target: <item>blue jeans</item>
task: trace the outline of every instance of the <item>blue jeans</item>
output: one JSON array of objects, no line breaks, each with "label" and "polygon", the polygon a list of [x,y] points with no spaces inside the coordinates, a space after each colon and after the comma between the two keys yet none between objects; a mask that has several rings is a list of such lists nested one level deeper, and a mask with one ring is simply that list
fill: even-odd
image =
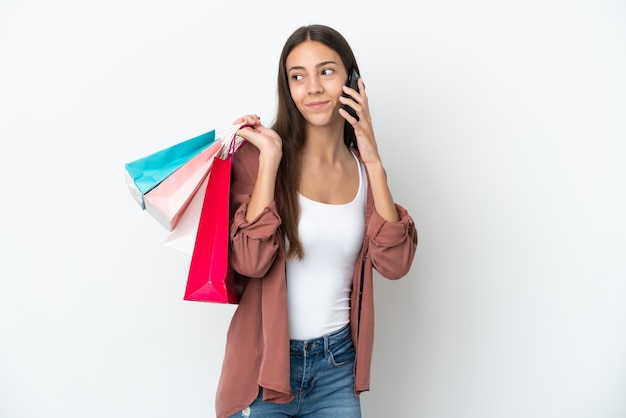
[{"label": "blue jeans", "polygon": [[295,397],[289,404],[278,404],[262,401],[262,388],[257,398],[249,407],[231,417],[260,418],[296,417],[317,418],[361,418],[360,398],[354,395],[354,365],[355,353],[351,338],[349,324],[339,331],[316,339],[303,341],[291,340],[290,345],[291,354],[290,359],[291,374],[290,381],[292,391]]}]

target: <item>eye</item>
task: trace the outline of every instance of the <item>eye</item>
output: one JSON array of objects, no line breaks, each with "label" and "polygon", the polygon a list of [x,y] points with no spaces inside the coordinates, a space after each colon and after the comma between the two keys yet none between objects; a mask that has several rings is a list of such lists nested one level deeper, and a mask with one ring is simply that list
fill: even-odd
[{"label": "eye", "polygon": [[334,69],[330,68],[326,68],[322,70],[322,74],[325,75],[329,75],[334,73]]},{"label": "eye", "polygon": [[294,81],[298,81],[302,80],[303,76],[300,74],[293,74],[291,77]]}]

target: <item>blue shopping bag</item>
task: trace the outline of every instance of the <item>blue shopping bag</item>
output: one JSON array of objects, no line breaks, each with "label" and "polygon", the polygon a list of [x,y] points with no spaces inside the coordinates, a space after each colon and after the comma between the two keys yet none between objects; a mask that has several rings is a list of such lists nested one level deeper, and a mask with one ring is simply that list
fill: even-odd
[{"label": "blue shopping bag", "polygon": [[145,209],[144,195],[154,188],[187,162],[220,139],[216,139],[215,130],[213,130],[196,137],[189,139],[125,164],[126,172],[126,182],[134,199]]}]

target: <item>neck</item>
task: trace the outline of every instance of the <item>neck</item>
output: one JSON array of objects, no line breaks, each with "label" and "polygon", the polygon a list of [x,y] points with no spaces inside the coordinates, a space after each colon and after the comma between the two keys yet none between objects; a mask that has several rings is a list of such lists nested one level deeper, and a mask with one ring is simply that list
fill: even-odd
[{"label": "neck", "polygon": [[339,128],[330,126],[318,127],[309,125],[306,130],[305,143],[302,150],[304,158],[311,158],[320,161],[333,162],[345,158],[349,153],[349,149],[345,146],[343,138],[343,123]]}]

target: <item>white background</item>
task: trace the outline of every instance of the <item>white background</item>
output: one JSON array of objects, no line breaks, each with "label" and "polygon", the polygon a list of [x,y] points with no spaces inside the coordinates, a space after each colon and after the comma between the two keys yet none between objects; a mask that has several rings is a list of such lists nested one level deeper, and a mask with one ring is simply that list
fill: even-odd
[{"label": "white background", "polygon": [[464,1],[456,0],[401,2],[181,1],[1,1],[0,6],[0,221],[0,417],[77,417],[211,417],[226,328],[234,307],[182,301],[188,258],[161,244],[168,233],[133,201],[124,182],[123,163],[212,129],[223,129],[243,113],[259,113],[267,124],[274,118],[277,60],[285,38],[299,25],[322,22],[342,31],[355,50],[370,100],[377,136],[395,199],[411,211],[419,230],[420,244],[412,271],[400,282],[376,281],[377,329],[371,392],[362,395],[364,417],[485,418],[622,418],[626,416],[626,7],[622,1]]}]

